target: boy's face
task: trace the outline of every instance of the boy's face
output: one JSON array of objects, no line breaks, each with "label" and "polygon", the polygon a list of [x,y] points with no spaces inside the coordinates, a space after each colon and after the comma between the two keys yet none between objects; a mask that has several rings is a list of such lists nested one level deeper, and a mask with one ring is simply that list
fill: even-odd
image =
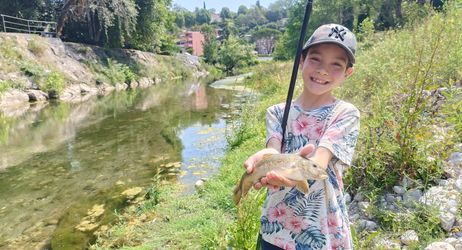
[{"label": "boy's face", "polygon": [[320,96],[321,95],[330,94],[332,90],[341,85],[347,77],[353,73],[353,68],[348,66],[348,59],[346,51],[337,45],[330,43],[325,43],[312,46],[309,49],[306,57],[301,59],[301,63],[302,75],[304,83],[304,91],[308,91],[312,94]]}]

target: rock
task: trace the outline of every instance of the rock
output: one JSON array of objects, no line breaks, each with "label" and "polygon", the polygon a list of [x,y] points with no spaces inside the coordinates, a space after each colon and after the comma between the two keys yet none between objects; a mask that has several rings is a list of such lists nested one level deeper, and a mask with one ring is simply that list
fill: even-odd
[{"label": "rock", "polygon": [[439,215],[441,226],[446,232],[449,232],[452,228],[454,224],[455,220],[455,215],[449,212],[443,212]]},{"label": "rock", "polygon": [[396,201],[396,197],[392,194],[386,194],[385,198],[386,202],[391,203],[392,203]]},{"label": "rock", "polygon": [[408,189],[411,185],[412,181],[410,178],[406,177],[405,176],[401,182],[404,189]]},{"label": "rock", "polygon": [[133,199],[141,193],[143,189],[140,187],[133,187],[135,188],[128,189],[122,192],[122,194],[127,200],[131,200]]},{"label": "rock", "polygon": [[393,190],[396,194],[403,194],[405,193],[405,189],[401,186],[395,186],[394,185]]},{"label": "rock", "polygon": [[0,107],[16,106],[19,105],[30,102],[29,101],[29,95],[24,92],[14,89],[10,90],[8,90],[1,94],[0,95]]},{"label": "rock", "polygon": [[455,250],[455,248],[450,244],[446,242],[436,242],[432,243],[425,248],[425,250]]},{"label": "rock", "polygon": [[447,180],[439,180],[438,183],[439,186],[444,186],[445,187],[449,185],[449,181]]},{"label": "rock", "polygon": [[457,165],[461,165],[462,163],[462,152],[456,152],[452,153],[448,160],[451,164],[453,164],[457,166]]},{"label": "rock", "polygon": [[419,241],[419,238],[417,234],[414,230],[407,230],[407,231],[403,233],[403,234],[400,238],[402,244],[406,245],[410,245]]},{"label": "rock", "polygon": [[88,217],[93,220],[97,219],[98,218],[102,215],[103,215],[105,211],[104,206],[104,204],[100,205],[94,205],[91,210],[88,211],[87,216]]},{"label": "rock", "polygon": [[126,184],[122,181],[120,180],[116,182],[116,185],[121,186],[125,185]]},{"label": "rock", "polygon": [[364,214],[368,214],[368,210],[370,206],[370,203],[368,202],[358,202],[358,207],[360,211]]},{"label": "rock", "polygon": [[86,232],[95,230],[99,225],[99,222],[96,221],[105,213],[104,204],[100,205],[94,205],[91,210],[87,211],[87,216],[83,218],[81,222],[75,228],[80,231],[82,232]]},{"label": "rock", "polygon": [[196,192],[197,191],[202,191],[204,188],[204,183],[205,183],[201,178],[199,181],[198,179],[195,183]]},{"label": "rock", "polygon": [[462,177],[458,179],[457,179],[454,184],[454,188],[460,192],[462,192]]},{"label": "rock", "polygon": [[403,196],[403,203],[405,207],[411,208],[415,207],[415,203],[417,203],[420,199],[422,197],[422,193],[421,190],[417,189],[413,189],[406,191]]},{"label": "rock", "polygon": [[364,199],[364,197],[362,193],[360,192],[359,192],[354,196],[353,200],[359,202],[363,201]]},{"label": "rock", "polygon": [[26,92],[29,97],[29,101],[33,101],[31,102],[38,101],[47,101],[49,99],[48,94],[45,93],[45,92],[38,90],[27,90]]},{"label": "rock", "polygon": [[119,83],[115,85],[115,90],[118,91],[126,90],[129,86],[125,83]]},{"label": "rock", "polygon": [[454,244],[458,241],[457,238],[451,237],[447,238],[446,237],[445,242],[446,242],[454,246]]},{"label": "rock", "polygon": [[360,215],[356,213],[349,216],[350,221],[355,221],[359,219],[360,217]]},{"label": "rock", "polygon": [[101,83],[97,84],[98,94],[101,95],[106,95],[115,90],[115,87],[104,82],[99,82]]},{"label": "rock", "polygon": [[374,249],[391,250],[397,250],[401,249],[401,244],[397,242],[395,242],[389,239],[378,239],[374,244]]},{"label": "rock", "polygon": [[78,230],[82,232],[85,232],[92,231],[98,227],[100,225],[97,223],[92,223],[91,221],[85,220],[83,221],[81,221],[81,223],[75,227]]},{"label": "rock", "polygon": [[349,193],[345,193],[344,196],[344,201],[346,204],[350,204],[352,200],[350,194]]},{"label": "rock", "polygon": [[372,221],[361,219],[358,224],[360,229],[363,230],[370,231],[374,231],[378,229],[378,224]]}]

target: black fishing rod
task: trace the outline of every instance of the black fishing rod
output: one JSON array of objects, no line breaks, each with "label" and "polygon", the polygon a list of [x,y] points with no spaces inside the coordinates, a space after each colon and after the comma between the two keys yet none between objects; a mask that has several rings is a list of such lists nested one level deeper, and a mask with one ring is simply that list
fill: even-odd
[{"label": "black fishing rod", "polygon": [[308,0],[305,10],[304,18],[297,47],[297,49],[293,67],[292,74],[289,87],[283,116],[282,127],[281,153],[284,153],[284,144],[286,128],[292,100],[299,66],[299,62],[301,57],[302,48],[304,41],[309,20],[312,10],[312,4],[313,0]]}]

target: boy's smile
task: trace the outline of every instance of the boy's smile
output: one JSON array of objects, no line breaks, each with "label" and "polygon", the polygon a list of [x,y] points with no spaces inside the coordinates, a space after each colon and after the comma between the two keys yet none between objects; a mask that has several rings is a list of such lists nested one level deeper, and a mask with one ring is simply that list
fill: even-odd
[{"label": "boy's smile", "polygon": [[312,77],[310,79],[315,82],[319,84],[324,85],[328,83],[328,82],[329,81],[320,79]]}]

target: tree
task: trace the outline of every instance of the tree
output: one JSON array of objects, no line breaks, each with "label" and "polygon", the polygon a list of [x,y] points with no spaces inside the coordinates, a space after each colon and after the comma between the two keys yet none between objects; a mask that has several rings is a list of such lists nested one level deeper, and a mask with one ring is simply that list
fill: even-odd
[{"label": "tree", "polygon": [[228,74],[234,73],[235,69],[255,64],[256,62],[256,57],[253,53],[253,46],[243,43],[234,36],[230,36],[228,40],[227,40],[222,44],[221,48],[218,53],[218,61],[224,71]]},{"label": "tree", "polygon": [[175,23],[177,26],[177,27],[181,28],[185,27],[185,18],[184,14],[180,12],[181,13],[176,13],[175,16]]},{"label": "tree", "polygon": [[183,12],[183,13],[185,21],[185,25],[188,29],[189,28],[193,26],[196,25],[196,18],[194,13],[189,11],[187,11]]},{"label": "tree", "polygon": [[247,13],[248,9],[245,5],[240,5],[238,8],[237,16],[238,14],[238,16],[243,14],[245,15]]},{"label": "tree", "polygon": [[265,28],[258,30],[253,33],[252,36],[253,41],[256,43],[258,51],[263,54],[271,54],[273,51],[276,42],[280,36],[281,32],[275,29]]},{"label": "tree", "polygon": [[173,28],[172,24],[175,17],[169,9],[172,0],[135,0],[140,11],[137,20],[136,30],[137,30],[134,42],[134,48],[154,52],[159,52],[164,51],[165,48],[170,48],[172,43],[174,43],[174,39],[169,34]]},{"label": "tree", "polygon": [[195,13],[196,17],[195,19],[197,24],[201,25],[202,24],[206,24],[210,23],[211,19],[211,15],[209,11],[206,9],[197,9],[196,7]]},{"label": "tree", "polygon": [[237,35],[238,31],[233,21],[231,20],[224,20],[220,25],[220,26],[222,30],[221,32],[222,36],[220,39],[222,39],[226,40],[232,35]]},{"label": "tree", "polygon": [[138,13],[134,0],[102,0],[98,1],[82,0],[67,0],[64,4],[60,16],[58,20],[57,29],[58,34],[63,34],[67,39],[72,40],[79,36],[75,30],[70,29],[64,30],[66,23],[71,22],[76,22],[81,24],[72,26],[84,29],[79,32],[85,32],[87,41],[103,46],[105,45],[117,47],[123,46],[132,36],[136,26]]},{"label": "tree", "polygon": [[227,7],[223,7],[220,13],[220,17],[224,20],[231,18],[231,12],[229,8]]}]

